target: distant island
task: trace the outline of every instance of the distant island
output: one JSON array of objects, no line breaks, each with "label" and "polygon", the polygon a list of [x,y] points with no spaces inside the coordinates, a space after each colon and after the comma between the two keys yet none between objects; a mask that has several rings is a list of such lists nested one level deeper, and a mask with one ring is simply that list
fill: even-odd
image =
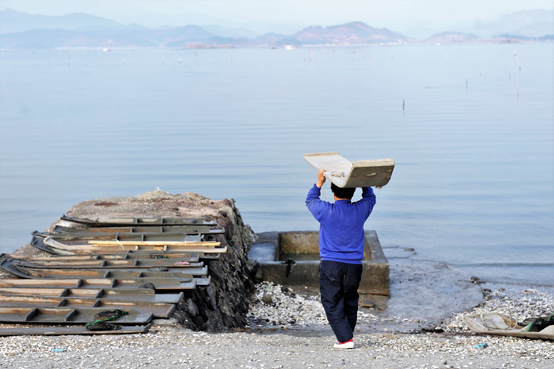
[{"label": "distant island", "polygon": [[354,22],[326,27],[316,26],[307,27],[291,35],[270,33],[255,37],[247,30],[234,30],[216,26],[187,25],[179,27],[168,27],[150,28],[136,24],[124,25],[111,20],[84,13],[77,13],[61,16],[32,15],[8,9],[0,12],[0,49],[96,48],[103,48],[107,50],[114,48],[184,48],[199,49],[245,47],[294,48],[304,46],[339,46],[377,44],[397,45],[402,44],[427,43],[437,44],[478,42],[487,43],[553,42],[554,38],[552,32],[554,11],[538,10],[519,12],[503,16],[493,23],[478,26],[485,32],[503,31],[491,36],[479,36],[473,33],[447,31],[435,34],[425,39],[412,38],[386,28],[374,28],[362,22]]}]

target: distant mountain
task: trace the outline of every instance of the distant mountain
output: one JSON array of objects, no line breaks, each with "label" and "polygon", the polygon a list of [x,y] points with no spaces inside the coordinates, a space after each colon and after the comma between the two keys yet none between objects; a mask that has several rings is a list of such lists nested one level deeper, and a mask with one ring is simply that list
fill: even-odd
[{"label": "distant mountain", "polygon": [[114,21],[88,14],[81,13],[77,13],[61,16],[32,15],[10,9],[4,11],[0,11],[0,33],[10,33],[21,32],[34,29],[49,29],[76,30],[80,28],[105,28],[112,29],[123,28],[126,27]]},{"label": "distant mountain", "polygon": [[457,32],[440,32],[442,33],[435,34],[427,38],[424,42],[431,43],[449,43],[470,42],[474,42],[480,39],[477,35]]},{"label": "distant mountain", "polygon": [[[266,45],[274,45],[281,40],[282,40],[288,37],[290,37],[286,35],[273,33],[268,33],[258,37],[254,40],[257,44]],[[297,42],[299,42],[298,39]]]},{"label": "distant mountain", "polygon": [[166,29],[156,30],[147,28],[133,29],[126,28],[118,30],[95,29],[83,31],[73,31],[57,29],[53,30],[30,30],[18,33],[0,34],[0,48],[42,48],[69,47],[159,47],[172,47],[181,46],[186,47],[189,43],[204,42],[217,37],[197,26],[185,26]]},{"label": "distant mountain", "polygon": [[242,28],[226,28],[216,25],[201,25],[200,27],[209,32],[219,37],[232,38],[256,38],[257,34],[246,29]]},{"label": "distant mountain", "polygon": [[150,30],[145,36],[159,46],[168,46],[172,47],[177,45],[184,46],[190,42],[195,42],[206,41],[217,36],[198,26],[190,25],[189,26],[175,27],[163,30]]},{"label": "distant mountain", "polygon": [[315,26],[305,28],[291,35],[269,33],[256,37],[248,30],[237,28],[229,29],[215,25],[209,26],[188,25],[179,27],[168,26],[153,28],[146,27],[138,24],[124,25],[111,20],[87,14],[77,13],[61,16],[32,15],[8,9],[0,12],[0,48],[47,48],[70,47],[153,47],[204,48],[266,46],[273,47],[287,45],[349,45],[383,43],[429,42],[434,43],[471,42],[523,42],[552,41],[554,11],[538,10],[524,11],[506,15],[486,24],[475,22],[481,33],[460,31],[454,27],[448,32],[437,33],[425,40],[417,40],[385,28],[374,28],[362,22],[354,22],[327,27]]},{"label": "distant mountain", "polygon": [[411,39],[399,33],[384,28],[380,29],[371,27],[361,22],[353,22],[345,24],[327,27],[315,26],[305,28],[291,36],[269,33],[259,37],[254,40],[255,43],[264,45],[273,46],[292,45],[296,46],[313,44],[342,45],[348,45],[378,43],[405,42]]},{"label": "distant mountain", "polygon": [[382,43],[386,43],[404,41],[408,41],[407,37],[399,33],[383,28],[379,29],[371,27],[361,22],[353,22],[340,25],[323,28],[319,26],[315,27],[308,27],[293,35],[294,38],[305,44],[359,44]]},{"label": "distant mountain", "polygon": [[[245,35],[256,35],[245,29],[228,29],[217,26],[210,26],[202,27],[194,25],[188,25],[180,27],[166,27],[151,28],[136,24],[125,25],[106,19],[86,14],[78,13],[60,16],[31,15],[9,9],[0,12],[0,48],[41,48],[74,47],[186,47],[192,44],[205,43],[219,45],[228,43],[239,44],[245,44]],[[210,33],[207,29],[215,31]]]},{"label": "distant mountain", "polygon": [[516,35],[506,34],[502,34],[497,36],[498,39],[502,39],[518,41],[522,42],[525,41],[554,41],[554,34],[546,35],[539,37],[531,37]]},{"label": "distant mountain", "polygon": [[267,34],[260,36],[253,40],[253,44],[261,46],[271,46],[271,47],[275,46],[292,45],[297,47],[302,45],[302,42],[295,38],[294,37],[281,34],[271,33],[267,33]]},{"label": "distant mountain", "polygon": [[56,29],[48,30],[35,29],[17,33],[0,34],[0,47],[14,49],[44,49],[64,47],[156,47],[157,44],[145,38],[141,38],[131,34],[127,34],[123,32],[117,33],[104,34],[104,32],[84,32]]},{"label": "distant mountain", "polygon": [[520,11],[515,13],[503,15],[494,21],[487,23],[482,23],[477,21],[472,32],[485,37],[493,37],[502,34],[507,34],[531,37],[537,37],[554,34],[554,10],[545,10],[539,9],[537,10],[530,10]]}]

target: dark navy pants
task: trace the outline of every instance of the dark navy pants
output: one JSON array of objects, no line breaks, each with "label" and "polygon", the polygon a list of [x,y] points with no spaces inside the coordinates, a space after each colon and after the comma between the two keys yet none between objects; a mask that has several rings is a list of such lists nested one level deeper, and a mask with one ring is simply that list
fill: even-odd
[{"label": "dark navy pants", "polygon": [[321,299],[326,315],[331,327],[339,342],[347,341],[353,338],[353,332],[356,326],[359,295],[357,291],[360,283],[362,272],[362,264],[350,264],[332,261],[321,260],[319,272]]}]

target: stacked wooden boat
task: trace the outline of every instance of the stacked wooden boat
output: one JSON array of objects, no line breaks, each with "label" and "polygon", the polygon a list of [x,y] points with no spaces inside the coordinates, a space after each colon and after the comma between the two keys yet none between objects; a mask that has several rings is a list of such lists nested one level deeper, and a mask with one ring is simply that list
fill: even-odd
[{"label": "stacked wooden boat", "polygon": [[98,313],[118,310],[128,313],[110,323],[127,326],[113,331],[89,331],[82,327],[55,327],[28,329],[0,329],[0,335],[41,334],[134,333],[147,331],[152,318],[169,318],[182,298],[185,292],[210,283],[206,261],[218,259],[228,249],[216,240],[217,236],[224,233],[225,229],[216,229],[217,223],[188,218],[116,218],[82,219],[63,216],[64,226],[57,225],[51,233],[34,232],[31,244],[38,249],[53,254],[52,257],[26,257],[10,254],[0,254],[0,269],[14,275],[14,279],[0,279],[0,323],[74,324],[81,325],[97,320]]}]

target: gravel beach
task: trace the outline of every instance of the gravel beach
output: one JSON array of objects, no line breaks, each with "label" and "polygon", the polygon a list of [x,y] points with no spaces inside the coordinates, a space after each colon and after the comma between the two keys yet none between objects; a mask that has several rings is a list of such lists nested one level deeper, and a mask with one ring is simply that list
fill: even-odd
[{"label": "gravel beach", "polygon": [[[251,328],[216,334],[197,332],[181,328],[171,320],[157,320],[149,333],[138,335],[104,336],[30,336],[0,337],[0,367],[5,368],[229,368],[332,368],[355,367],[396,368],[552,368],[554,364],[554,347],[551,341],[479,335],[471,333],[463,322],[463,316],[480,310],[487,311],[509,312],[518,319],[546,314],[554,309],[553,293],[532,288],[499,286],[489,286],[485,304],[470,311],[454,315],[440,325],[441,333],[398,333],[379,326],[380,322],[390,318],[378,317],[378,309],[362,309],[359,314],[359,327],[377,326],[382,330],[372,333],[356,332],[355,337],[356,348],[345,352],[333,349],[334,338],[326,322],[317,296],[297,293],[281,286],[264,283],[258,286],[250,312]],[[488,348],[476,348],[473,346],[486,342]],[[272,300],[263,298],[271,290]]]}]

